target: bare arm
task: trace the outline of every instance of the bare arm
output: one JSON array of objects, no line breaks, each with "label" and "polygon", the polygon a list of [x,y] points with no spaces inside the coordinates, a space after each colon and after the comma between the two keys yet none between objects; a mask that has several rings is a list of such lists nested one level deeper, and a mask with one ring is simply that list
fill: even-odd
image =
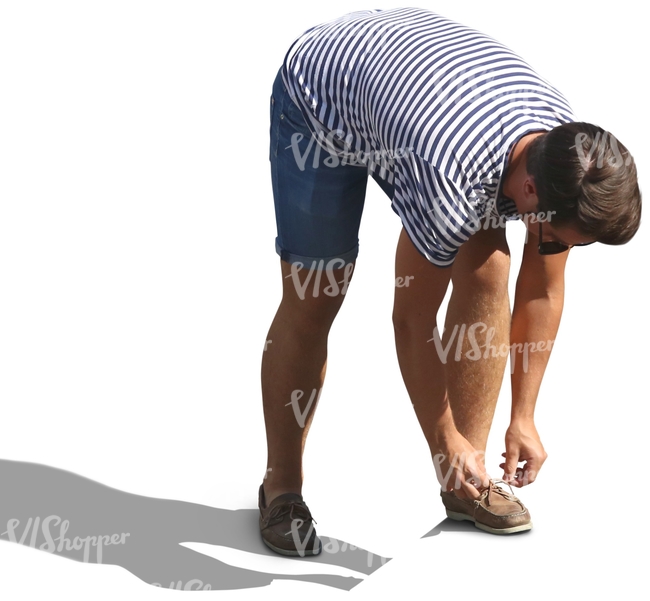
[{"label": "bare arm", "polygon": [[[512,400],[511,421],[506,436],[506,460],[502,465],[505,479],[518,487],[533,482],[547,456],[539,438],[534,422],[534,411],[542,380],[558,330],[562,314],[564,298],[564,273],[569,251],[555,255],[540,255],[537,248],[538,236],[529,233],[517,282],[511,327],[511,378]],[[517,462],[526,461],[524,469],[517,469]]]},{"label": "bare arm", "polygon": [[447,397],[444,368],[433,340],[437,314],[449,284],[452,270],[436,267],[418,252],[403,229],[398,244],[396,256],[396,278],[409,279],[409,286],[396,286],[393,319],[398,360],[403,378],[421,427],[429,445],[440,483],[447,490],[455,489],[459,496],[476,498],[479,494],[477,488],[470,482],[472,478],[487,482],[483,459],[472,446],[456,429]]}]

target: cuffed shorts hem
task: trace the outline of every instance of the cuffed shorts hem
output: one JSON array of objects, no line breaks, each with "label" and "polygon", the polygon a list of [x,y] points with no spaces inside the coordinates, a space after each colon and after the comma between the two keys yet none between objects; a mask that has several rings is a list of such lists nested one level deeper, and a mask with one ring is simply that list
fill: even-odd
[{"label": "cuffed shorts hem", "polygon": [[[344,253],[326,257],[319,256],[319,257],[306,256],[292,253],[282,248],[277,237],[275,243],[276,252],[282,260],[291,264],[300,263],[305,266],[310,265],[314,265],[316,269],[324,268],[330,267],[332,262],[347,264],[355,261],[358,255],[359,247],[358,245],[349,251]],[[336,269],[343,266],[344,265],[337,265]]]}]

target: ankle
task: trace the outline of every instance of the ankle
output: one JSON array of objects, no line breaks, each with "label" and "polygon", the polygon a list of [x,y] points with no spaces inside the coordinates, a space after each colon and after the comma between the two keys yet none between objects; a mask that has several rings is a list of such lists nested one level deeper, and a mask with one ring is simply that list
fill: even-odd
[{"label": "ankle", "polygon": [[288,493],[301,494],[301,484],[294,481],[273,481],[269,478],[266,478],[263,483],[264,498],[267,507],[277,496]]}]

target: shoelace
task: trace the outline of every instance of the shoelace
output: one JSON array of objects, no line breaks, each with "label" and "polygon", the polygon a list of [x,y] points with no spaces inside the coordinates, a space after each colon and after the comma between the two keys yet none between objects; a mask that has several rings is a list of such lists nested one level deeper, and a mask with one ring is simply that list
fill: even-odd
[{"label": "shoelace", "polygon": [[287,514],[291,520],[297,519],[301,519],[304,521],[310,520],[317,523],[307,508],[298,502],[287,502],[279,505],[271,509],[265,521],[268,526],[273,520],[279,520]]},{"label": "shoelace", "polygon": [[[512,487],[508,482],[499,479],[497,480],[490,480],[487,488],[484,489],[479,497],[475,501],[475,503],[479,504],[485,500],[487,506],[490,506],[490,494],[494,492],[509,501],[518,502],[520,501],[514,494]],[[511,494],[509,494],[502,488],[496,485],[499,484],[505,484],[510,488]]]}]

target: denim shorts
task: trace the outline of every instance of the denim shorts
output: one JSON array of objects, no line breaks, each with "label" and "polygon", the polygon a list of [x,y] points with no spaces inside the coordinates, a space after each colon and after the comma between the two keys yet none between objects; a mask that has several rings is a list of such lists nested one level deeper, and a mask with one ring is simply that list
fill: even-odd
[{"label": "denim shorts", "polygon": [[[358,233],[364,204],[369,170],[365,165],[352,165],[332,160],[332,155],[318,144],[298,106],[292,101],[285,88],[280,71],[277,73],[271,97],[270,157],[277,232],[276,251],[285,262],[327,266],[330,260],[338,259],[345,264],[357,259],[359,247]],[[392,185],[373,175],[386,194],[392,199]]]}]

